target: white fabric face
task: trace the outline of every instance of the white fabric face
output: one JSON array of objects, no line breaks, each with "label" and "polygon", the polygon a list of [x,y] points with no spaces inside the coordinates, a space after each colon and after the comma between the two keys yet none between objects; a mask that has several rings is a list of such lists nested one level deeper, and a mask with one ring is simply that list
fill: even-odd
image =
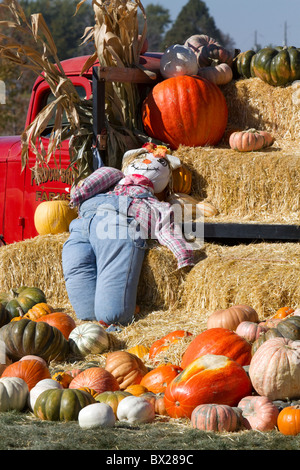
[{"label": "white fabric face", "polygon": [[165,189],[169,182],[171,174],[171,169],[169,163],[166,158],[158,158],[153,156],[155,155],[149,153],[143,158],[138,158],[134,160],[128,165],[124,171],[124,175],[132,175],[136,174],[145,176],[151,181],[154,187],[154,192],[159,193]]}]

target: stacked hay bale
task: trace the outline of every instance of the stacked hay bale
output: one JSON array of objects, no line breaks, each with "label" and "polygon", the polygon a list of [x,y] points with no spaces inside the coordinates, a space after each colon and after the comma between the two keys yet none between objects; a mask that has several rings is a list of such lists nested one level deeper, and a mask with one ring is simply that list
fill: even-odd
[{"label": "stacked hay bale", "polygon": [[[300,290],[298,284],[300,272],[300,243],[276,243],[262,242],[245,245],[225,246],[207,242],[197,254],[196,265],[188,272],[177,272],[174,255],[166,248],[153,243],[146,255],[140,280],[137,301],[141,308],[141,312],[134,323],[123,329],[118,337],[128,347],[143,343],[148,346],[156,339],[175,329],[184,329],[196,334],[205,329],[208,316],[215,310],[241,303],[247,304],[256,309],[261,319],[267,318],[285,304],[296,308],[300,303]],[[249,153],[240,153],[230,149],[225,139],[216,147],[193,148],[181,147],[175,152],[193,173],[192,195],[198,199],[210,201],[220,213],[207,221],[224,222],[299,224],[300,148],[298,107],[292,101],[293,86],[279,89],[268,85],[257,79],[234,81],[222,88],[228,104],[229,112],[228,130],[254,127],[272,132],[276,140],[271,148]],[[76,318],[68,299],[64,282],[61,263],[61,251],[68,234],[51,236],[46,235],[0,248],[1,269],[0,276],[0,292],[22,285],[36,285],[44,291],[50,304],[65,309]],[[168,354],[170,360],[176,362],[181,352],[176,348]]]}]

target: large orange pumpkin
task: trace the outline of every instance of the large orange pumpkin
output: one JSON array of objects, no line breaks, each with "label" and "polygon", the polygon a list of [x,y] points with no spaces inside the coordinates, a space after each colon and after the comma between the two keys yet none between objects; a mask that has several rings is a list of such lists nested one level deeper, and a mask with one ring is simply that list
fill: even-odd
[{"label": "large orange pumpkin", "polygon": [[6,368],[2,374],[2,377],[18,377],[22,379],[27,383],[29,391],[40,381],[44,379],[50,379],[51,375],[49,370],[47,366],[39,360],[35,359],[23,359],[25,360],[20,360],[11,364]]},{"label": "large orange pumpkin", "polygon": [[68,340],[69,336],[71,332],[76,326],[75,320],[69,315],[63,312],[54,312],[47,315],[44,315],[37,319],[35,320],[38,322],[44,322],[49,324],[50,325],[59,329],[66,339]]},{"label": "large orange pumpkin", "polygon": [[69,389],[76,389],[84,387],[90,388],[94,390],[98,393],[101,393],[107,391],[115,391],[119,390],[119,385],[117,381],[113,375],[102,367],[92,367],[85,370],[80,373],[73,379],[69,385]]},{"label": "large orange pumpkin", "polygon": [[159,393],[163,393],[170,382],[182,371],[181,367],[171,364],[165,364],[167,365],[162,365],[148,372],[141,380],[140,384],[146,387],[150,391],[156,394]]},{"label": "large orange pumpkin", "polygon": [[232,359],[242,366],[249,365],[252,357],[250,343],[233,331],[223,328],[212,328],[204,331],[195,337],[193,341],[191,342],[183,355],[181,365],[183,369],[196,359],[206,354],[224,355]]},{"label": "large orange pumpkin", "polygon": [[220,141],[225,131],[227,125],[228,115],[228,110],[225,98],[218,86],[205,79],[195,76],[184,75],[167,79],[155,85],[144,101],[142,107],[142,118],[145,132],[151,137],[158,139],[168,144],[171,149],[177,149],[180,144],[193,147],[197,146],[214,145]]},{"label": "large orange pumpkin", "polygon": [[236,406],[241,399],[246,396],[251,394],[252,390],[251,382],[244,368],[235,361],[223,355],[208,354],[200,357],[191,363],[178,375],[172,381],[167,387],[164,395],[165,405],[168,415],[173,418],[185,417],[190,418],[194,408],[201,404],[210,403],[220,404],[232,406]]}]

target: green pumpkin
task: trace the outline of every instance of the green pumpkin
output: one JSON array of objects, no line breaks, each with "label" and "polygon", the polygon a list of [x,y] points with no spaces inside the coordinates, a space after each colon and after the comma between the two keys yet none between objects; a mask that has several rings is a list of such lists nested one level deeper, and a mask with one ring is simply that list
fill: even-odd
[{"label": "green pumpkin", "polygon": [[284,86],[289,84],[296,80],[300,80],[300,49],[293,47],[267,47],[260,50],[256,53],[252,50],[240,53],[235,59],[234,66],[235,74],[235,78],[247,78],[256,77],[273,86]]},{"label": "green pumpkin", "polygon": [[300,316],[289,316],[289,317],[281,321],[277,324],[276,328],[272,328],[265,332],[260,334],[258,338],[253,342],[251,350],[252,356],[257,350],[266,340],[277,337],[283,337],[294,341],[296,340],[300,340]]},{"label": "green pumpkin", "polygon": [[276,327],[277,331],[284,337],[294,341],[299,340],[300,340],[300,317],[298,316],[290,316],[284,320],[279,322]]},{"label": "green pumpkin", "polygon": [[10,313],[12,317],[16,317],[26,313],[31,308],[38,303],[46,303],[46,298],[44,293],[40,288],[34,287],[22,286],[16,289],[12,289],[8,292],[0,293],[0,301]]},{"label": "green pumpkin", "polygon": [[238,78],[251,78],[251,62],[252,58],[255,54],[255,51],[251,50],[247,50],[249,51],[242,52],[237,55],[234,60],[233,63],[232,70],[233,68],[233,76],[235,79]]},{"label": "green pumpkin", "polygon": [[275,47],[277,48],[267,47],[257,52],[253,57],[251,61],[251,70],[252,76],[260,78],[264,81],[273,86],[284,86],[296,80],[300,80],[300,49],[293,47]]},{"label": "green pumpkin", "polygon": [[0,339],[4,342],[6,349],[6,353],[13,361],[18,360],[27,355],[35,355],[40,357],[49,362],[52,360],[59,361],[63,361],[67,356],[69,352],[69,344],[60,330],[45,322],[37,322],[27,319],[21,319],[21,320],[8,323],[0,329]]},{"label": "green pumpkin", "polygon": [[6,308],[4,304],[0,303],[0,328],[11,321],[12,317],[12,316],[8,310]]},{"label": "green pumpkin", "polygon": [[34,406],[34,415],[42,420],[55,421],[75,421],[78,419],[78,415],[81,409],[90,404],[95,403],[95,399],[88,392],[76,389],[49,389],[43,391],[38,397]]}]

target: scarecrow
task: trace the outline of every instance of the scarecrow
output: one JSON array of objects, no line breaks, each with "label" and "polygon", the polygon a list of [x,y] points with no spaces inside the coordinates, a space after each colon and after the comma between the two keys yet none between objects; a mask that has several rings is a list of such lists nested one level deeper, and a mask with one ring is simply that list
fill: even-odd
[{"label": "scarecrow", "polygon": [[180,159],[171,155],[166,147],[148,143],[141,148],[128,151],[124,154],[122,170],[103,166],[96,170],[75,188],[70,200],[71,207],[78,207],[78,218],[70,223],[70,235],[63,247],[62,257],[64,277],[69,298],[78,319],[98,321],[104,326],[115,325],[129,325],[134,319],[138,284],[148,239],[154,239],[171,250],[177,259],[178,269],[194,265],[193,250],[182,234],[181,225],[176,223],[172,207],[169,203],[160,201],[155,195],[166,189],[171,180],[172,171],[181,165]]}]

